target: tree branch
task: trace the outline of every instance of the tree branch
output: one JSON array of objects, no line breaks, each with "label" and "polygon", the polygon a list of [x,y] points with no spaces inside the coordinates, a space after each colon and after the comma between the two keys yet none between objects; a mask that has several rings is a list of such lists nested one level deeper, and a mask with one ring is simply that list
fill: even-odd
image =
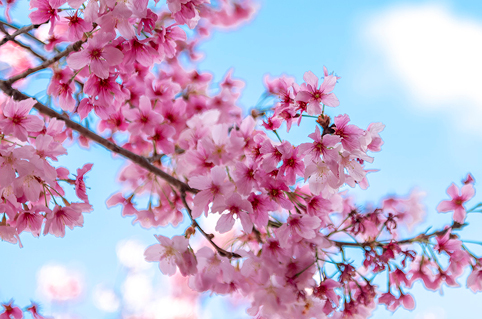
[{"label": "tree branch", "polygon": [[192,226],[196,227],[201,233],[210,243],[217,251],[221,256],[229,258],[229,259],[234,258],[241,258],[242,256],[236,253],[232,252],[230,252],[220,247],[215,243],[212,241],[213,236],[212,234],[208,234],[204,231],[193,217],[192,215],[192,211],[189,206],[186,200],[186,196],[185,191],[187,191],[183,188],[181,188],[181,198],[190,218],[192,223]]},{"label": "tree branch", "polygon": [[[11,37],[8,33],[4,28],[2,24],[0,22],[0,31],[5,34],[5,36],[2,40],[2,41],[8,38],[10,38],[8,40],[23,48],[27,50],[32,54],[44,62],[47,60],[47,59],[38,53],[33,50],[30,46],[26,45],[15,39]],[[1,43],[0,45],[1,47]]]},{"label": "tree branch", "polygon": [[[415,237],[393,242],[399,245],[409,244],[416,242],[424,242],[431,238],[435,236],[444,235],[447,231],[451,230],[455,230],[463,228],[467,224],[461,224],[454,222],[450,227],[442,230],[433,232],[429,234],[421,234]],[[339,241],[331,240],[333,244],[339,247],[339,248],[344,247],[382,247],[387,245],[383,243],[378,241],[373,241],[360,243],[344,242]]]},{"label": "tree branch", "polygon": [[79,51],[81,47],[81,46],[84,42],[83,40],[79,40],[66,48],[66,49],[52,58],[48,60],[45,61],[38,66],[33,68],[30,68],[23,72],[5,81],[6,84],[9,85],[23,78],[24,78],[33,73],[46,68],[50,66],[52,64],[58,61],[63,57],[68,55],[69,54],[74,51]]},{"label": "tree branch", "polygon": [[16,29],[16,31],[12,34],[11,35],[6,32],[5,31],[5,36],[0,42],[0,46],[4,45],[6,42],[15,40],[14,39],[14,38],[21,34],[26,34],[31,37],[36,38],[28,33],[28,32],[34,29],[39,27],[41,24],[36,25],[32,25],[26,26],[19,28],[7,23],[0,21],[1,27],[3,30],[1,31],[5,30],[3,26],[4,25],[5,25],[11,28]]},{"label": "tree branch", "polygon": [[[159,168],[151,164],[148,159],[123,148],[112,142],[100,136],[79,124],[71,120],[65,115],[60,114],[37,101],[37,102],[33,107],[39,111],[39,112],[52,118],[56,118],[65,122],[65,125],[85,137],[101,145],[107,149],[122,156],[166,181],[167,182],[177,188],[194,194],[198,192],[197,190],[192,188],[188,185],[165,172]],[[32,98],[13,88],[9,82],[10,81],[0,81],[0,89],[8,95],[19,101]]]}]

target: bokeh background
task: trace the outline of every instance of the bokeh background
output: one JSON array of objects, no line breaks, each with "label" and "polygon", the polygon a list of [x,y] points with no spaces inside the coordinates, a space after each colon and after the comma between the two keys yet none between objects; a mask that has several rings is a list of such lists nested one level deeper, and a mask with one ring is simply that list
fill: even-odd
[{"label": "bokeh background", "polygon": [[[413,231],[422,231],[430,226],[439,227],[450,223],[451,214],[438,214],[434,209],[440,201],[447,198],[445,191],[452,181],[458,184],[471,171],[477,182],[482,180],[482,4],[479,0],[449,1],[330,1],[312,0],[294,1],[267,0],[259,2],[259,10],[250,23],[235,30],[215,31],[210,40],[197,47],[205,56],[198,66],[200,70],[213,72],[216,84],[230,68],[234,68],[233,76],[247,81],[240,103],[247,110],[256,104],[263,91],[263,76],[293,75],[301,84],[303,73],[310,70],[321,77],[324,66],[341,77],[335,91],[341,103],[338,108],[328,110],[328,115],[349,114],[353,123],[365,129],[370,122],[382,122],[387,126],[381,135],[385,143],[370,167],[381,171],[369,174],[370,187],[366,190],[350,189],[359,204],[370,202],[375,203],[388,194],[408,195],[414,188],[425,193],[423,202],[427,210],[426,221]],[[157,318],[189,318],[190,313],[202,318],[246,318],[242,304],[229,299],[206,295],[190,300],[188,294],[177,290],[183,280],[162,277],[156,266],[142,262],[142,249],[155,242],[154,234],[172,235],[182,233],[187,224],[174,228],[144,230],[137,224],[131,226],[131,219],[121,217],[119,206],[107,210],[105,201],[110,195],[121,190],[115,176],[126,162],[96,145],[87,150],[71,145],[68,156],[61,157],[59,164],[73,171],[88,162],[95,164],[86,179],[90,201],[95,211],[85,216],[84,227],[67,231],[65,238],[59,239],[52,236],[37,238],[24,234],[21,238],[24,248],[0,242],[0,301],[6,302],[13,297],[17,305],[26,306],[30,299],[41,302],[46,314],[63,314],[61,318],[119,318],[119,312],[148,309],[158,314]],[[466,288],[467,271],[459,280],[460,288],[445,288],[442,294],[427,291],[418,283],[410,291],[416,299],[416,309],[411,312],[399,308],[393,315],[381,305],[371,318],[424,319],[480,318],[482,295],[473,293]],[[482,214],[469,214],[464,232],[466,239],[481,241]],[[313,131],[313,122],[305,121],[302,126],[283,136],[296,144],[307,141],[307,134]],[[27,24],[28,0],[17,0],[18,4],[10,10],[16,24]],[[37,84],[29,87],[27,92],[41,96],[45,93],[46,77],[37,76]],[[57,300],[54,293],[66,288],[72,297],[67,300]],[[482,202],[481,190],[468,206]],[[473,251],[482,253],[478,246],[469,244]],[[177,293],[187,298],[171,299]]]}]

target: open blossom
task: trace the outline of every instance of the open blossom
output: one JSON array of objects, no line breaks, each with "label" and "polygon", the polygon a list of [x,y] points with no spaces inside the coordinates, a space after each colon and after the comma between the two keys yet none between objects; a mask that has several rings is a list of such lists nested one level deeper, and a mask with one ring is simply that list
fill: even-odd
[{"label": "open blossom", "polygon": [[218,205],[212,207],[212,211],[221,213],[224,211],[225,213],[219,219],[216,226],[216,230],[220,232],[220,233],[224,233],[232,229],[235,221],[234,217],[239,218],[243,227],[244,233],[250,233],[253,227],[253,223],[250,217],[253,213],[253,209],[251,203],[247,200],[243,199],[239,194],[235,193],[225,200],[225,203],[218,203]]},{"label": "open blossom", "polygon": [[39,312],[39,305],[35,303],[32,302],[30,306],[25,309],[32,315],[33,319],[53,319],[50,317],[46,317],[42,316]]},{"label": "open blossom", "polygon": [[482,268],[480,264],[480,258],[479,260],[479,264],[473,267],[472,271],[468,278],[467,279],[467,287],[469,288],[474,292],[482,291]]},{"label": "open blossom", "polygon": [[67,0],[30,0],[30,9],[36,8],[37,10],[29,14],[29,17],[34,24],[41,24],[50,20],[51,26],[49,34],[52,34],[55,26],[55,21],[59,20],[58,11],[57,9],[64,4]]},{"label": "open blossom", "polygon": [[90,27],[88,22],[78,16],[78,11],[76,11],[76,12],[69,16],[65,17],[69,22],[68,23],[69,26],[68,31],[69,39],[74,41],[82,39],[84,32],[88,32]]},{"label": "open blossom", "polygon": [[2,304],[4,310],[0,315],[0,319],[19,319],[23,318],[23,314],[21,309],[13,304],[13,301],[9,301],[11,302],[7,304]]},{"label": "open blossom", "polygon": [[175,274],[178,266],[183,276],[195,274],[197,270],[197,262],[194,256],[188,247],[189,241],[185,236],[175,236],[171,239],[168,238],[161,235],[155,235],[159,243],[148,247],[144,253],[146,261],[152,261],[159,262],[159,269],[166,275],[171,276]]},{"label": "open blossom", "polygon": [[447,194],[453,199],[449,201],[448,200],[442,201],[437,207],[438,212],[445,212],[454,211],[453,218],[454,221],[463,224],[465,220],[466,215],[466,211],[463,205],[466,201],[470,200],[474,195],[475,191],[472,184],[467,184],[462,187],[459,194],[459,189],[453,182],[447,190]]},{"label": "open blossom", "polygon": [[44,235],[50,233],[57,237],[65,237],[65,228],[66,226],[72,229],[76,226],[83,227],[83,218],[82,211],[91,211],[91,206],[88,204],[73,203],[69,206],[62,207],[57,205],[52,212],[47,213],[47,219],[44,228]]},{"label": "open blossom", "polygon": [[219,201],[223,201],[223,195],[231,193],[234,188],[233,184],[229,182],[225,183],[226,174],[225,167],[218,166],[211,168],[210,174],[192,177],[189,182],[190,186],[201,191],[195,195],[193,203],[194,204],[193,211],[193,217],[197,218],[201,215],[203,211],[208,212],[208,204],[213,201],[213,205],[217,206]]},{"label": "open blossom", "polygon": [[0,128],[4,134],[12,134],[21,141],[27,141],[28,133],[31,132],[37,132],[43,129],[43,121],[35,115],[29,115],[29,113],[36,101],[33,99],[29,99],[17,102],[12,99],[8,99],[3,109],[3,115],[0,120]]},{"label": "open blossom", "polygon": [[156,126],[160,125],[164,119],[163,116],[158,113],[152,109],[152,105],[150,99],[146,96],[141,96],[138,109],[125,109],[123,112],[126,118],[132,122],[129,126],[129,131],[134,134],[138,134],[142,132],[148,135],[154,135]]},{"label": "open blossom", "polygon": [[210,0],[167,0],[168,7],[177,23],[182,24],[187,24],[190,29],[194,29],[198,22],[200,18],[197,6],[201,5],[203,3],[210,3]]},{"label": "open blossom", "polygon": [[19,234],[25,230],[31,232],[37,238],[40,234],[40,233],[44,218],[45,217],[39,213],[42,212],[52,212],[49,208],[42,205],[38,205],[27,211],[21,211],[16,218],[16,227]]},{"label": "open blossom", "polygon": [[84,174],[91,170],[93,164],[85,164],[81,169],[77,169],[77,174],[75,182],[75,187],[76,195],[77,195],[79,199],[83,200],[84,202],[88,202],[88,198],[86,192],[86,186],[84,180]]},{"label": "open blossom", "polygon": [[123,53],[118,49],[113,46],[108,44],[113,38],[114,34],[105,32],[101,32],[96,34],[93,38],[89,39],[85,48],[79,52],[75,52],[69,55],[67,62],[70,67],[76,70],[81,69],[87,65],[89,65],[92,72],[101,79],[107,79],[109,76],[109,71],[110,67],[120,64],[124,57]]},{"label": "open blossom", "polygon": [[462,243],[460,240],[456,239],[451,239],[451,229],[448,229],[445,233],[444,235],[440,235],[436,237],[437,245],[433,248],[439,252],[444,251],[450,254],[454,253],[456,251],[461,249],[462,247]]},{"label": "open blossom", "polygon": [[305,82],[301,85],[300,90],[296,96],[296,100],[305,102],[309,103],[307,111],[309,115],[317,115],[322,113],[322,110],[320,106],[320,103],[324,104],[328,106],[335,107],[339,105],[338,99],[333,92],[331,93],[336,85],[337,77],[333,75],[326,75],[323,82],[318,89],[318,77],[309,71],[304,74],[303,78]]}]

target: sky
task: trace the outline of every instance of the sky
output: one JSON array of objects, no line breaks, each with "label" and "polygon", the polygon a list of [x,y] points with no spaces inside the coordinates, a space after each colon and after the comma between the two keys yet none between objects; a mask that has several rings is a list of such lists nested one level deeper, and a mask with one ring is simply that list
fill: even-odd
[{"label": "sky", "polygon": [[[324,66],[341,77],[334,91],[341,102],[339,107],[327,110],[329,115],[349,114],[352,122],[365,129],[370,122],[382,122],[387,126],[381,135],[385,143],[370,167],[380,171],[369,175],[370,186],[367,190],[349,189],[360,204],[366,201],[375,203],[388,194],[405,195],[416,189],[425,193],[424,203],[427,209],[426,221],[414,231],[422,231],[431,225],[438,227],[450,223],[451,214],[438,214],[434,209],[440,201],[448,198],[445,190],[453,181],[458,185],[469,171],[477,181],[482,181],[482,127],[479,123],[482,115],[482,1],[472,1],[317,1],[313,0],[297,1],[264,0],[260,2],[259,10],[252,22],[235,30],[215,32],[210,40],[198,47],[206,56],[199,65],[200,70],[213,72],[215,81],[219,81],[229,69],[234,68],[233,75],[247,82],[240,104],[247,110],[253,106],[264,91],[263,76],[293,75],[301,84],[303,72],[310,71],[321,77]],[[59,165],[75,170],[87,162],[95,164],[86,181],[94,211],[85,217],[84,227],[68,231],[63,240],[48,236],[37,239],[28,235],[21,237],[24,248],[0,242],[0,270],[4,276],[0,283],[0,302],[14,298],[21,305],[27,305],[30,299],[42,299],[42,291],[38,289],[39,270],[46,265],[62,265],[79,273],[86,291],[78,304],[68,304],[80,315],[95,318],[112,318],[112,314],[98,309],[94,304],[91,292],[98,287],[108,287],[121,292],[127,267],[115,251],[127,246],[119,243],[128,239],[132,245],[146,246],[155,243],[154,234],[172,235],[181,233],[185,224],[173,229],[145,229],[120,216],[120,207],[106,209],[105,198],[120,190],[115,176],[125,162],[97,146],[85,151],[75,146],[69,147],[69,155],[59,158]],[[397,310],[393,315],[381,305],[371,318],[422,319],[480,318],[480,296],[465,288],[466,273],[459,281],[461,288],[444,288],[444,294],[429,292],[417,283],[411,291],[417,303],[415,311]],[[466,239],[480,240],[481,215],[470,214],[464,233]],[[294,143],[304,143],[313,128],[307,123],[283,136]],[[207,306],[202,318],[223,318],[217,310],[222,303],[216,299],[204,301]],[[162,283],[157,268],[147,266],[145,273]],[[26,0],[19,0],[25,4],[12,11],[12,18],[25,9]],[[480,190],[470,204],[482,202]],[[244,318],[242,309],[238,309],[236,316]],[[479,247],[469,246],[481,255]]]}]

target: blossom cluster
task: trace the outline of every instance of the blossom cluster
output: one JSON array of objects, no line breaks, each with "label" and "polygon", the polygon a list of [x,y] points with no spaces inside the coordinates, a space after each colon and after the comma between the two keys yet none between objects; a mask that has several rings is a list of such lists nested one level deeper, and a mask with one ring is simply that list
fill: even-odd
[{"label": "blossom cluster", "polygon": [[[87,163],[72,180],[66,168],[53,168],[51,161],[66,153],[62,141],[76,138],[87,148],[92,140],[132,160],[118,175],[124,189],[107,199],[107,206],[122,205],[122,216],[135,216],[134,222],[146,228],[178,224],[188,217],[192,225],[175,237],[156,236],[158,242],[145,251],[146,260],[157,262],[163,274],[189,276],[189,286],[198,292],[208,291],[220,294],[239,293],[252,303],[247,314],[260,318],[367,318],[378,304],[385,304],[389,310],[415,308],[414,298],[406,291],[418,280],[428,289],[439,290],[444,283],[454,287],[466,267],[473,267],[467,285],[474,291],[482,290],[482,261],[465,247],[456,232],[465,224],[467,211],[464,204],[474,196],[473,178],[469,175],[460,191],[454,183],[448,190],[451,200],[442,201],[436,209],[440,212],[454,211],[453,222],[444,229],[400,240],[400,226],[412,227],[422,220],[424,210],[417,192],[406,198],[393,197],[383,200],[377,208],[360,209],[345,192],[348,187],[368,188],[367,165],[373,162],[373,153],[381,151],[383,123],[373,123],[364,129],[352,123],[348,114],[331,115],[340,102],[334,92],[339,77],[324,68],[321,79],[310,71],[305,73],[301,85],[288,76],[266,80],[266,97],[275,103],[253,109],[247,117],[237,103],[244,83],[228,72],[214,92],[211,74],[186,67],[186,60],[193,63],[200,57],[194,47],[215,28],[235,26],[250,18],[256,6],[250,1],[218,1],[215,5],[206,0],[167,0],[167,6],[134,0],[120,1],[32,0],[30,18],[35,26],[46,24],[44,50],[54,58],[43,62],[38,70],[50,68],[52,73],[47,92],[54,102],[51,109],[16,92],[11,84],[35,72],[27,69],[0,83],[2,90],[21,101],[8,100],[2,108],[0,156],[0,183],[4,213],[0,234],[5,241],[17,242],[19,233],[26,230],[37,236],[41,231],[64,237],[66,227],[83,226],[83,213],[90,210],[83,177],[93,166]],[[235,239],[229,250],[218,245],[215,235],[205,232],[198,221],[203,216],[216,216],[216,233],[235,232]],[[301,125],[311,128],[310,141],[298,145],[280,138],[278,129]],[[59,181],[74,185],[80,203],[67,202]],[[207,246],[195,250],[189,243],[195,232],[204,235]],[[364,258],[357,262],[346,255],[349,249],[362,249]],[[387,289],[382,289],[374,278],[383,273],[389,278]],[[33,107],[52,118],[43,120],[29,111]],[[150,198],[146,207],[135,203],[146,194]],[[437,255],[448,255],[448,265],[440,263]],[[55,198],[61,198],[64,205],[59,205]],[[61,110],[52,117],[52,109]]]},{"label": "blossom cluster", "polygon": [[[0,224],[0,237],[4,240],[16,244],[20,239],[18,235],[25,231],[29,232],[38,237],[43,230],[44,235],[49,233],[59,237],[65,236],[65,227],[83,226],[83,212],[91,212],[91,206],[88,201],[84,179],[84,174],[91,169],[92,164],[87,164],[82,168],[77,170],[77,176],[69,179],[69,172],[66,168],[60,167],[56,168],[52,166],[50,161],[57,161],[57,157],[68,153],[61,143],[67,138],[62,122],[53,119],[49,121],[48,126],[36,115],[29,114],[32,107],[36,102],[32,99],[16,102],[9,98],[1,109],[0,120],[1,139],[0,148],[0,188],[2,203],[3,218]],[[74,185],[77,196],[82,202],[70,202],[64,197],[65,192],[59,181]]]}]

